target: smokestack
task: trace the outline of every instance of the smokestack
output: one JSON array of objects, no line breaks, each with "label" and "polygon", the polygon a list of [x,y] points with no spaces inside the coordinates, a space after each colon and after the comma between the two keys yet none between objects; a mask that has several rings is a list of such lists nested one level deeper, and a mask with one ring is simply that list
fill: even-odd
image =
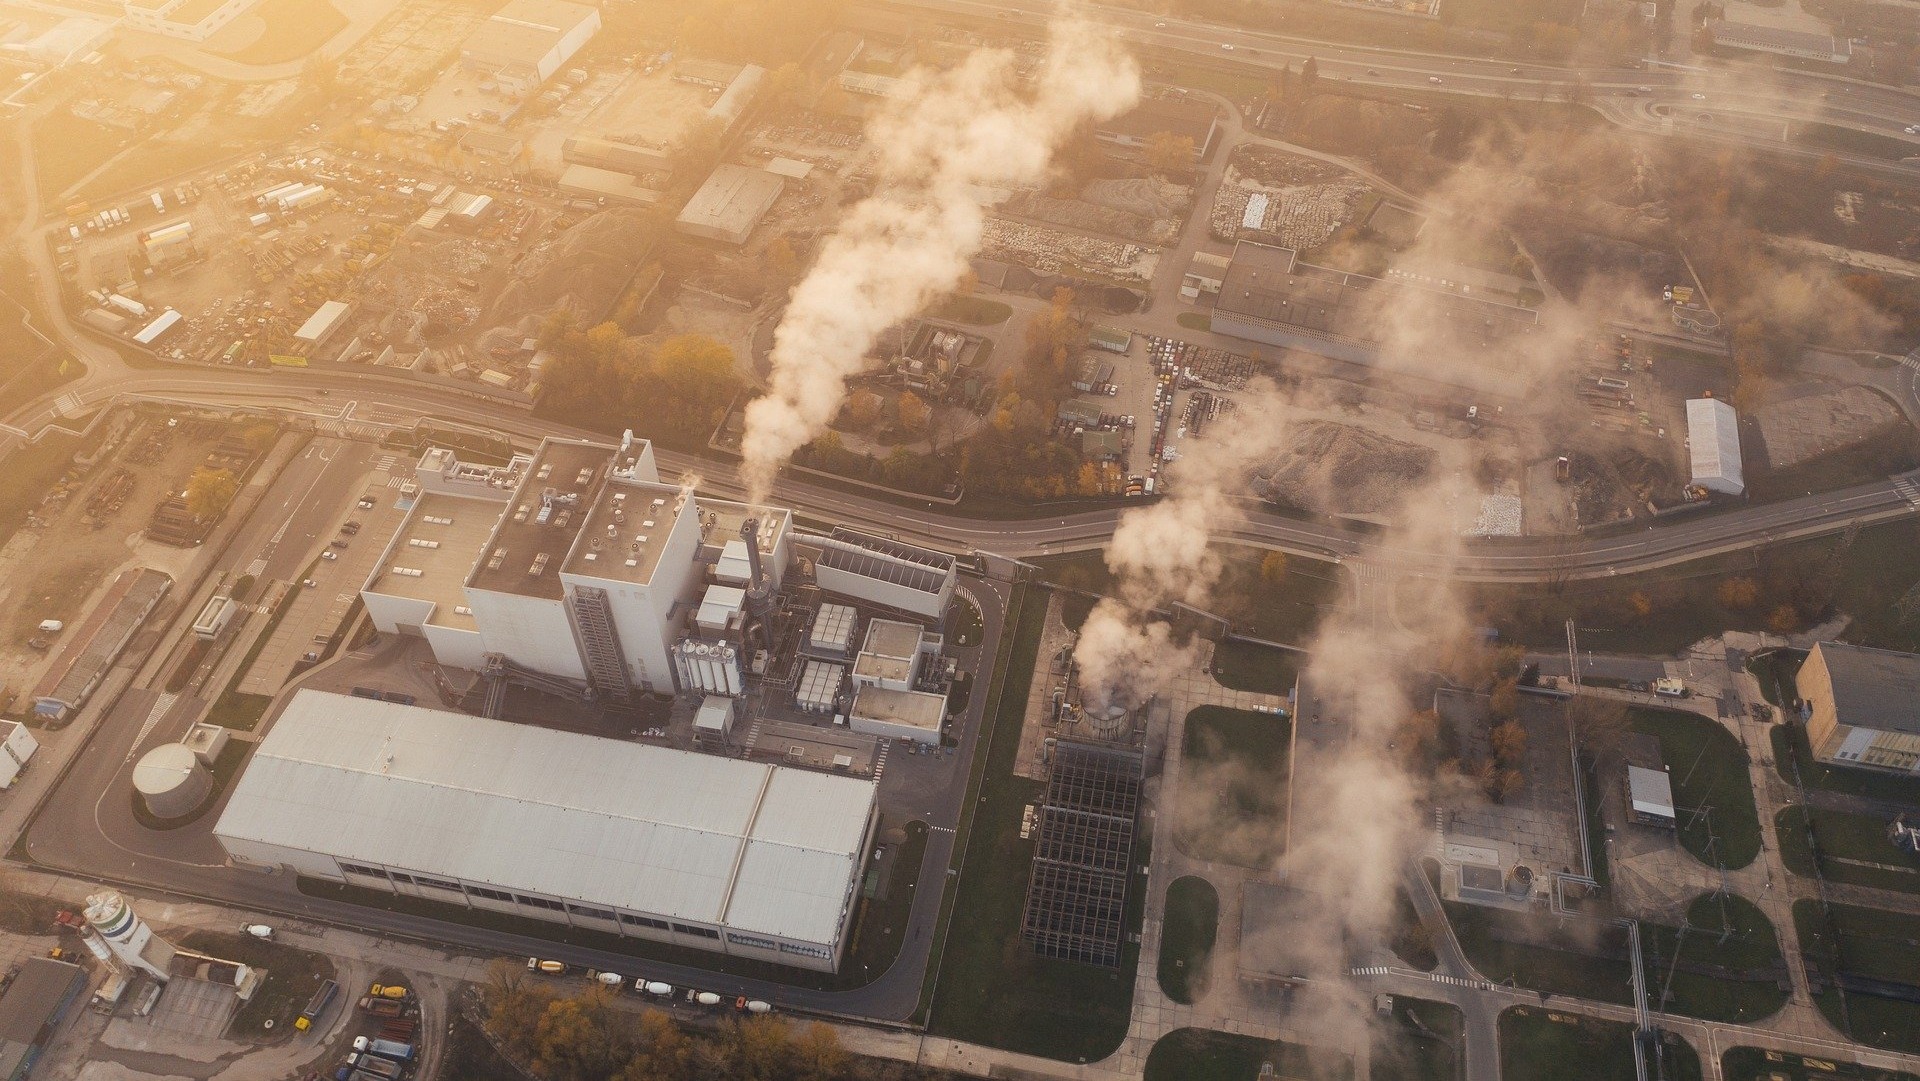
[{"label": "smokestack", "polygon": [[740,536],[746,546],[750,568],[749,593],[764,588],[765,575],[758,544],[759,518],[748,518],[742,524]]},{"label": "smokestack", "polygon": [[758,543],[760,519],[750,517],[743,522],[740,535],[746,546],[750,568],[750,579],[745,598],[746,625],[746,638],[749,643],[763,649],[771,649],[772,645],[767,626],[772,607],[772,585],[763,565]]}]

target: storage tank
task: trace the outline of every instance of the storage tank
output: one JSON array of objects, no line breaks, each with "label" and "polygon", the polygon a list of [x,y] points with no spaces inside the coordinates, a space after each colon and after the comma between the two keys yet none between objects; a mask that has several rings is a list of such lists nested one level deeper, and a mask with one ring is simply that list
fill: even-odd
[{"label": "storage tank", "polygon": [[1121,701],[1099,704],[1088,703],[1084,706],[1083,717],[1093,733],[1103,739],[1117,740],[1125,737],[1131,733],[1131,709]]},{"label": "storage tank", "polygon": [[142,757],[133,771],[133,784],[146,808],[157,817],[164,819],[182,818],[199,808],[212,791],[211,775],[190,747],[180,743],[169,743],[154,748]]}]

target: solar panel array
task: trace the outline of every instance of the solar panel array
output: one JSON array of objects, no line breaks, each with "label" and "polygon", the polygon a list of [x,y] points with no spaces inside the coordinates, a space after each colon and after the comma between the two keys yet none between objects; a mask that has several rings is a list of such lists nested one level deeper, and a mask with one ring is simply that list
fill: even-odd
[{"label": "solar panel array", "polygon": [[1036,848],[1022,922],[1022,939],[1041,956],[1109,967],[1118,966],[1125,932],[1124,913],[1135,827],[1145,763],[1139,751],[1064,741],[1055,744],[1045,795],[1039,809]]}]

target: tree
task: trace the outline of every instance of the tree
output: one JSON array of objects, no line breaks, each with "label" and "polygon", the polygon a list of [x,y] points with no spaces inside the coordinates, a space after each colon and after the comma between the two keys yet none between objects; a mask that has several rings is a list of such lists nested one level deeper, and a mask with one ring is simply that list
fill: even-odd
[{"label": "tree", "polygon": [[1488,794],[1495,802],[1504,804],[1511,797],[1525,788],[1525,775],[1519,769],[1507,769],[1495,772],[1488,789]]},{"label": "tree", "polygon": [[1288,560],[1285,553],[1275,550],[1267,553],[1263,556],[1260,566],[1260,578],[1269,585],[1277,586],[1284,582],[1288,571]]},{"label": "tree", "polygon": [[1498,680],[1489,696],[1489,710],[1493,716],[1504,720],[1515,716],[1518,708],[1518,698],[1517,681],[1510,678]]},{"label": "tree", "polygon": [[633,1056],[618,1076],[618,1081],[694,1081],[693,1064],[694,1045],[667,1014],[653,1010],[641,1013]]},{"label": "tree", "polygon": [[1735,610],[1746,610],[1751,608],[1757,603],[1759,595],[1759,585],[1753,578],[1745,576],[1735,576],[1722,581],[1716,589],[1716,599],[1723,608]]},{"label": "tree", "polygon": [[1567,710],[1579,746],[1589,754],[1596,757],[1610,755],[1618,751],[1631,731],[1631,721],[1627,706],[1618,700],[1587,695],[1577,695],[1568,702]]},{"label": "tree", "polygon": [[204,521],[216,518],[225,510],[237,491],[237,481],[232,473],[225,469],[211,469],[204,466],[196,469],[189,479],[185,495],[188,510],[195,519]]},{"label": "tree", "polygon": [[523,1062],[532,1058],[538,1047],[539,1025],[555,995],[547,985],[527,980],[524,966],[502,958],[490,964],[482,991],[486,1028],[512,1058]]},{"label": "tree", "polygon": [[854,393],[849,397],[844,410],[844,423],[849,430],[862,432],[870,429],[878,419],[881,411],[882,399],[871,391],[861,390]]},{"label": "tree", "polygon": [[673,399],[672,404],[700,418],[697,428],[710,428],[719,421],[719,413],[741,388],[735,370],[735,356],[730,348],[713,338],[703,334],[684,334],[666,340],[654,351],[651,368]]},{"label": "tree", "polygon": [[1653,608],[1652,601],[1645,592],[1636,589],[1628,598],[1628,605],[1635,619],[1644,619],[1652,614]]},{"label": "tree", "polygon": [[1792,604],[1783,604],[1772,610],[1768,617],[1768,629],[1777,634],[1790,634],[1800,625],[1800,618],[1797,610]]},{"label": "tree", "polygon": [[1524,762],[1527,743],[1526,729],[1516,720],[1509,720],[1494,727],[1489,734],[1489,743],[1494,762],[1504,768],[1519,768]]},{"label": "tree", "polygon": [[629,1053],[623,1033],[616,1025],[610,1002],[613,989],[595,982],[581,993],[549,1003],[539,1020],[536,1033],[537,1044],[532,1064],[535,1073],[552,1081],[599,1081],[612,1075]]},{"label": "tree", "polygon": [[1191,137],[1163,131],[1153,133],[1148,137],[1144,150],[1145,161],[1151,168],[1164,173],[1186,172],[1193,168],[1195,143]]},{"label": "tree", "polygon": [[850,1055],[838,1044],[837,1032],[830,1026],[821,1022],[814,1022],[802,1031],[792,1047],[793,1076],[799,1081],[838,1081],[845,1076]]},{"label": "tree", "polygon": [[930,408],[926,401],[911,391],[902,391],[898,397],[897,406],[898,422],[901,429],[913,438],[917,438],[926,431],[931,412]]}]

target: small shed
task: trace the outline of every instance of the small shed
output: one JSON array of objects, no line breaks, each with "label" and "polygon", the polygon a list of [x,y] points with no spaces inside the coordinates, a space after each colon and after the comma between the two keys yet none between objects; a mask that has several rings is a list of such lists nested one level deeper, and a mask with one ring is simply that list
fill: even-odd
[{"label": "small shed", "polygon": [[1630,820],[1640,824],[1664,828],[1676,828],[1677,818],[1669,773],[1663,769],[1656,770],[1630,764],[1627,768]]},{"label": "small shed", "polygon": [[734,720],[734,700],[725,696],[707,695],[696,713],[694,725],[696,739],[724,741],[730,734]]}]

